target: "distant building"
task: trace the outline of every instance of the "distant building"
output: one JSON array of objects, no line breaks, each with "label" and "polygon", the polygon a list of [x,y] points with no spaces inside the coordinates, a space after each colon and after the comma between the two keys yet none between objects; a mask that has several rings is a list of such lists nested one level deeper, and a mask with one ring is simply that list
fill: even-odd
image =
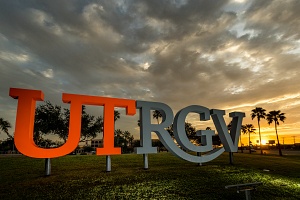
[{"label": "distant building", "polygon": [[275,140],[269,140],[269,145],[271,145],[275,144]]},{"label": "distant building", "polygon": [[91,147],[95,148],[99,147],[103,147],[103,139],[94,139],[90,140],[91,142]]}]

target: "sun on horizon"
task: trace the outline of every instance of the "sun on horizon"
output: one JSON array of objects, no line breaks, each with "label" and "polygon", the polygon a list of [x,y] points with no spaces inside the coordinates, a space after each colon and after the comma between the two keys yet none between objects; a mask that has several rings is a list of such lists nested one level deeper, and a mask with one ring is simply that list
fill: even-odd
[{"label": "sun on horizon", "polygon": [[267,141],[266,140],[262,140],[261,143],[262,145],[266,145],[267,143]]}]

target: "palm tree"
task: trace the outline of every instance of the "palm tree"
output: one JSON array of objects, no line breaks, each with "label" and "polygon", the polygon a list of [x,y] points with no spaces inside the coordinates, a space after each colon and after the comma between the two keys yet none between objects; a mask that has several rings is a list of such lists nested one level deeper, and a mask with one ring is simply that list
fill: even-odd
[{"label": "palm tree", "polygon": [[265,119],[266,114],[265,112],[266,110],[261,107],[256,107],[256,108],[252,110],[251,116],[252,120],[256,117],[258,122],[259,133],[259,137],[260,143],[261,154],[263,154],[261,140],[260,125],[260,119]]},{"label": "palm tree", "polygon": [[131,149],[133,146],[133,144],[134,138],[132,134],[128,139],[128,141],[130,145]]},{"label": "palm tree", "polygon": [[6,133],[9,138],[13,138],[12,137],[8,132],[8,128],[11,128],[11,124],[7,121],[2,118],[0,118],[0,130]]},{"label": "palm tree", "polygon": [[115,123],[119,118],[120,120],[120,115],[119,111],[116,111],[115,109],[114,114],[114,119]]},{"label": "palm tree", "polygon": [[266,115],[267,117],[267,119],[269,126],[274,120],[276,133],[277,140],[279,151],[279,155],[282,156],[282,153],[279,140],[278,136],[277,127],[279,125],[279,121],[285,122],[283,121],[287,118],[283,115],[285,115],[285,113],[281,113],[281,111],[279,110],[273,110],[275,111],[271,111]]},{"label": "palm tree", "polygon": [[[242,125],[241,127],[241,131],[243,134],[247,134],[247,129],[245,125]],[[240,133],[240,137],[241,149],[241,153],[243,153],[243,148],[241,136],[242,136]]]},{"label": "palm tree", "polygon": [[123,133],[120,129],[116,129],[118,130],[115,130],[115,142],[118,147],[121,147],[121,144],[120,144],[123,140],[123,136],[122,138],[123,134]]},{"label": "palm tree", "polygon": [[157,123],[159,124],[159,118],[162,118],[162,114],[159,112],[161,111],[155,110],[153,112],[153,119],[157,119]]},{"label": "palm tree", "polygon": [[250,139],[251,133],[255,133],[255,129],[256,130],[252,124],[247,124],[242,126],[242,130],[244,134],[249,134],[249,152],[251,155],[251,144],[250,146],[251,142]]},{"label": "palm tree", "polygon": [[137,124],[140,128],[141,123],[139,119],[137,122]]}]

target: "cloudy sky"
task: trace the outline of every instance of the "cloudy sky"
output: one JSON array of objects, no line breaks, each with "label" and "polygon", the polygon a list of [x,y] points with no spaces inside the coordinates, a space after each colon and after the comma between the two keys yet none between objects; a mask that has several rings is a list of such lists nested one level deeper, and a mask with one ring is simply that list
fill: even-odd
[{"label": "cloudy sky", "polygon": [[[46,99],[56,104],[68,107],[62,103],[62,92],[162,102],[167,104],[176,112],[180,109],[193,104],[218,109],[224,109],[228,113],[234,111],[246,112],[244,123],[251,123],[257,126],[257,120],[251,120],[250,111],[256,107],[264,107],[267,111],[280,110],[286,114],[287,119],[279,128],[280,141],[285,136],[285,143],[292,143],[295,135],[296,142],[300,142],[300,82],[300,1],[260,1],[226,0],[214,1],[191,1],[181,0],[163,1],[159,0],[97,1],[44,1],[0,1],[0,116],[7,120],[14,126],[17,102],[8,95],[10,87],[43,90]],[[117,123],[117,127],[132,132],[137,139],[138,136],[137,117],[125,117],[124,112],[121,108],[121,118]],[[274,126],[263,122],[262,139],[275,139]],[[201,123],[193,114],[187,120],[199,129],[203,129],[207,126],[215,127],[211,121]],[[101,109],[89,108],[89,112],[95,115],[101,115]],[[257,133],[251,140],[258,140]],[[0,138],[6,138],[5,134],[1,133]],[[9,131],[13,133],[13,128]]]}]

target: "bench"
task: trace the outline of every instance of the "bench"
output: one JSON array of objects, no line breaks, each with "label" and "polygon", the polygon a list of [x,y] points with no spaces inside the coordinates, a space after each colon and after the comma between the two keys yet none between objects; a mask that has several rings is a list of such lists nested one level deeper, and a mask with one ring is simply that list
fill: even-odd
[{"label": "bench", "polygon": [[244,192],[245,192],[246,198],[246,200],[251,200],[251,192],[252,190],[256,190],[256,188],[258,185],[262,185],[262,182],[257,182],[253,183],[247,183],[243,184],[229,185],[225,186],[225,189],[234,188],[238,189],[237,190],[237,193]]}]

